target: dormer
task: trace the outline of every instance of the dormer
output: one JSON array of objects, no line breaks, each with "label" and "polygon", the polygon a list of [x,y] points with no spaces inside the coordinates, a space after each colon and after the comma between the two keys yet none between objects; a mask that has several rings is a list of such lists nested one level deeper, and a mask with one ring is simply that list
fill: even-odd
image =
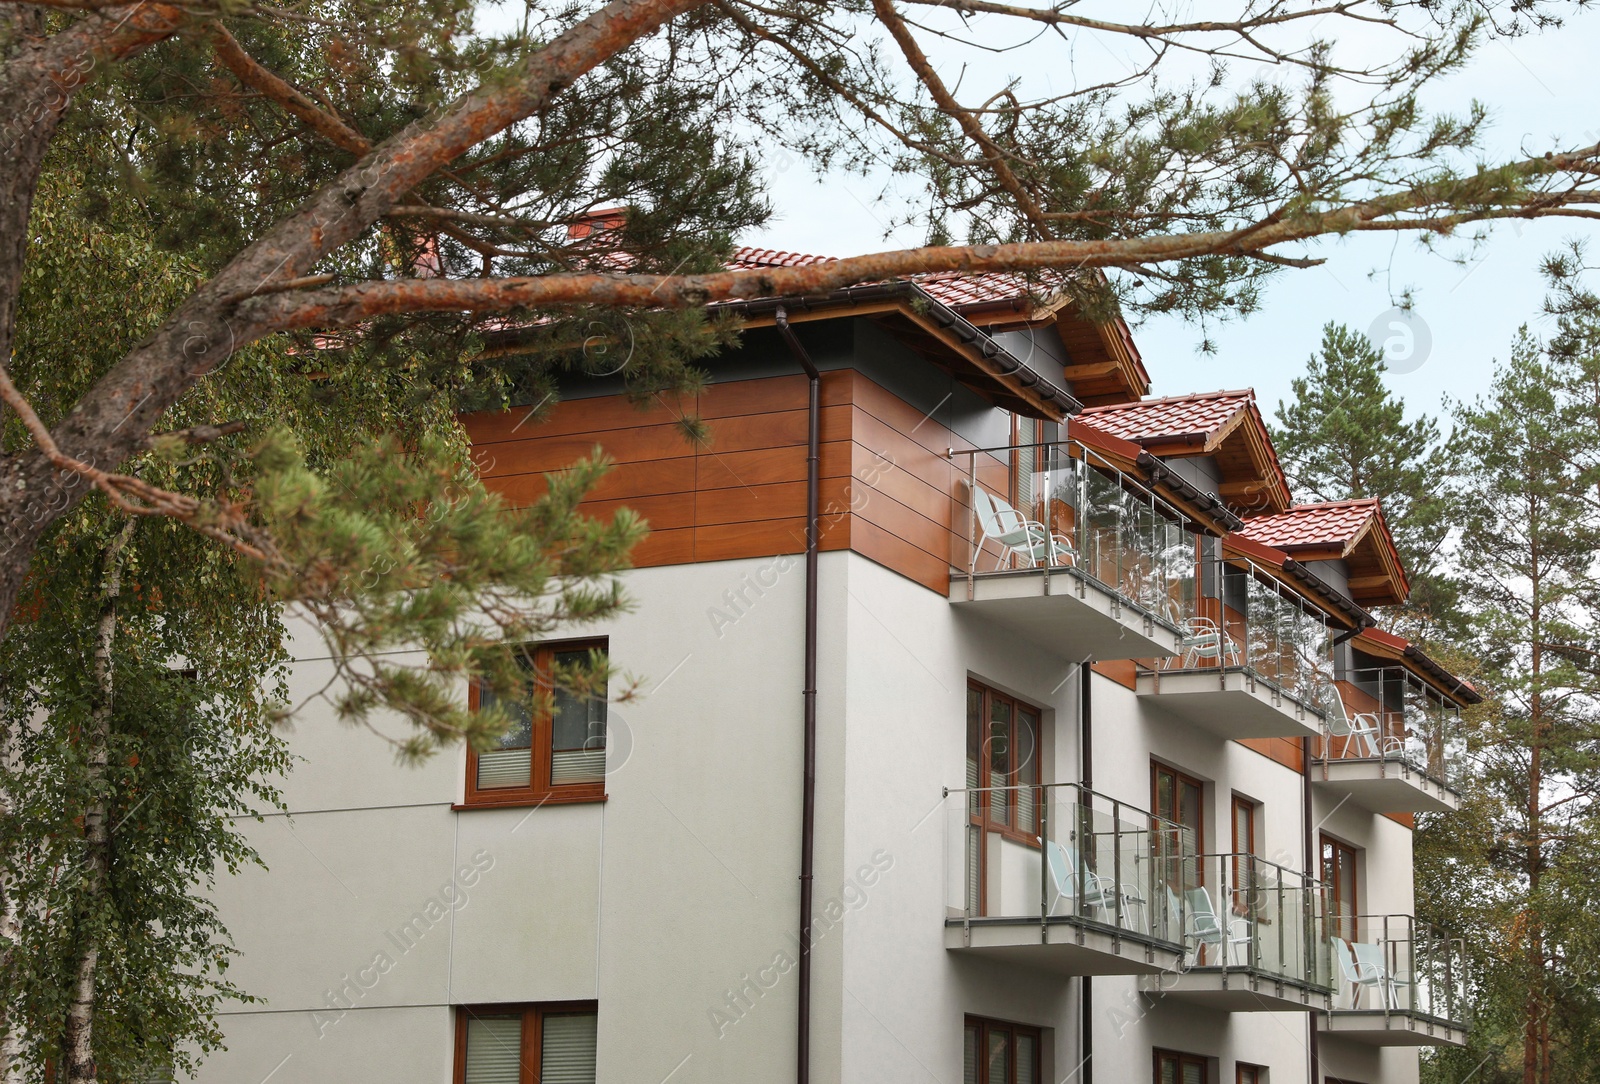
[{"label": "dormer", "polygon": [[1284,511],[1291,503],[1287,481],[1272,446],[1269,433],[1250,389],[1141,400],[1136,402],[1088,407],[1078,420],[1114,436],[1134,442],[1155,457],[1167,460],[1201,461],[1217,495],[1238,514]]},{"label": "dormer", "polygon": [[1409,596],[1409,583],[1378,500],[1364,499],[1297,505],[1276,513],[1246,517],[1242,536],[1281,551],[1308,566],[1322,563],[1346,583],[1351,599],[1365,605],[1399,605]]}]

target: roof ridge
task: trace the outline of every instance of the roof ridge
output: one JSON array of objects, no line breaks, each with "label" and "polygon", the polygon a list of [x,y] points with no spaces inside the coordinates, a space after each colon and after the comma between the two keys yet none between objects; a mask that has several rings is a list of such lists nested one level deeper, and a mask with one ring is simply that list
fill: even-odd
[{"label": "roof ridge", "polygon": [[1372,506],[1381,510],[1381,499],[1376,497],[1363,497],[1338,500],[1295,504],[1280,512],[1271,512],[1245,517],[1247,521],[1263,519],[1275,516],[1285,516],[1300,512],[1310,512],[1330,509],[1363,506]]},{"label": "roof ridge", "polygon": [[1081,413],[1109,413],[1115,411],[1228,398],[1237,398],[1253,401],[1256,393],[1252,387],[1243,389],[1226,389],[1152,398],[1145,398],[1126,403],[1108,404],[1088,407]]},{"label": "roof ridge", "polygon": [[819,262],[837,262],[840,257],[753,246],[736,246],[732,254],[734,259],[745,259],[750,262],[772,262],[765,257],[776,257],[778,263],[796,259]]}]

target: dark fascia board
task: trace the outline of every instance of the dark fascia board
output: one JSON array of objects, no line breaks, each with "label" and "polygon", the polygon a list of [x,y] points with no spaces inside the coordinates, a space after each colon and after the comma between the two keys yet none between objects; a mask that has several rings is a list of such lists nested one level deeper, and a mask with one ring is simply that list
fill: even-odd
[{"label": "dark fascia board", "polygon": [[1408,644],[1403,651],[1404,656],[1426,672],[1442,685],[1450,689],[1452,696],[1467,704],[1476,704],[1482,702],[1484,698],[1470,684],[1454,675],[1415,646]]},{"label": "dark fascia board", "polygon": [[1371,613],[1347,597],[1335,587],[1317,575],[1304,565],[1292,558],[1286,558],[1282,566],[1283,570],[1308,586],[1323,599],[1331,603],[1348,617],[1358,630],[1375,627],[1377,622]]},{"label": "dark fascia board", "polygon": [[714,312],[731,312],[748,316],[768,315],[781,306],[789,311],[814,311],[827,308],[845,308],[866,302],[893,298],[911,301],[924,309],[933,321],[976,349],[981,355],[997,365],[1006,376],[1015,377],[1019,383],[1069,415],[1078,414],[1084,405],[1066,389],[1029,367],[952,308],[936,300],[913,282],[900,281],[843,288],[824,295],[769,298],[714,303],[707,308]]},{"label": "dark fascia board", "polygon": [[1191,503],[1204,510],[1215,521],[1231,531],[1239,531],[1245,524],[1219,497],[1201,490],[1164,465],[1158,457],[1147,451],[1140,451],[1135,464],[1145,472],[1151,483],[1162,483]]}]

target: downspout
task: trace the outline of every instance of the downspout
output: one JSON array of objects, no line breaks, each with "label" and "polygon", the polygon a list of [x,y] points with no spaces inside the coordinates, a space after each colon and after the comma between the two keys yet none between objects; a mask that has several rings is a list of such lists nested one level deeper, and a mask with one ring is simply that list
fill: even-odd
[{"label": "downspout", "polygon": [[[1313,814],[1312,781],[1313,738],[1308,736],[1302,739],[1302,811],[1306,876],[1311,880],[1318,871],[1318,865],[1312,820]],[[1319,1013],[1312,1012],[1307,1014],[1308,1027],[1307,1046],[1311,1084],[1321,1084],[1319,1040]],[[1350,640],[1376,623],[1363,612],[1361,619],[1350,629],[1333,638],[1330,646],[1336,647]]]},{"label": "downspout", "polygon": [[775,310],[775,324],[797,362],[803,367],[809,382],[807,448],[807,499],[805,548],[805,610],[803,704],[803,779],[800,886],[796,1084],[809,1084],[811,973],[812,892],[814,876],[818,609],[820,390],[820,373],[788,323],[784,307]]},{"label": "downspout", "polygon": [[[1313,808],[1311,781],[1311,769],[1314,738],[1307,736],[1302,738],[1302,814],[1306,876],[1311,879],[1317,865],[1314,847]],[[1319,1014],[1314,1011],[1307,1014],[1308,1031],[1307,1040],[1310,1084],[1321,1084],[1319,1041]]]},{"label": "downspout", "polygon": [[[1091,659],[1087,658],[1080,664],[1080,762],[1081,785],[1078,799],[1091,817],[1089,792],[1093,785],[1093,729],[1092,718]],[[1082,1084],[1093,1084],[1093,978],[1085,974],[1080,980],[1080,1012],[1081,1078]]]}]

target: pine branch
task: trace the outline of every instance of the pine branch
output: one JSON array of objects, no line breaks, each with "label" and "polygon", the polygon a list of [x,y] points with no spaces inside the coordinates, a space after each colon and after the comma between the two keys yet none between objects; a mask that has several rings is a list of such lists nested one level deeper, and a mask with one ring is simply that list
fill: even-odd
[{"label": "pine branch", "polygon": [[[63,453],[29,402],[16,388],[4,366],[0,363],[0,399],[14,411],[46,459],[59,471],[80,476],[103,493],[114,507],[131,517],[161,517],[174,519],[244,555],[270,565],[274,559],[271,543],[256,534],[235,507],[227,504],[217,505],[155,486],[135,476],[107,471]],[[189,430],[191,440],[195,431]]]},{"label": "pine branch", "polygon": [[896,11],[891,0],[873,0],[874,12],[899,46],[908,64],[932,96],[940,110],[959,124],[965,135],[983,151],[985,162],[1042,239],[1055,235],[1046,220],[1045,212],[1016,175],[1010,164],[1010,155],[993,140],[973,114],[961,106],[947,88]]},{"label": "pine branch", "polygon": [[221,23],[213,21],[207,24],[205,30],[213,44],[217,59],[244,84],[277,104],[335,145],[358,156],[365,156],[371,149],[372,143],[338,116],[320,107],[307,96],[251,57]]}]

